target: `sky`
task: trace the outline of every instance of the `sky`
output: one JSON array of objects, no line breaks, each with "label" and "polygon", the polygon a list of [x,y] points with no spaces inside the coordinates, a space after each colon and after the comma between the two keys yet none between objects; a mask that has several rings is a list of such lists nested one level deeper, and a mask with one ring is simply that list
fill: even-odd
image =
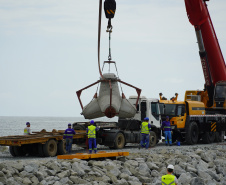
[{"label": "sky", "polygon": [[[36,0],[0,0],[0,116],[41,116],[74,117],[81,116],[81,108],[75,92],[99,79],[97,52],[98,16],[99,0],[67,0],[63,1],[57,0],[48,0],[44,1]],[[198,52],[198,47],[194,29],[188,20],[183,0],[116,0],[117,6],[115,17],[112,21],[113,29],[111,40],[112,59],[116,62],[120,79],[142,89],[142,95],[151,98],[158,98],[161,91],[166,98],[171,98],[175,93],[179,93],[179,99],[183,101],[185,90],[203,89],[204,79]],[[210,0],[207,4],[223,55],[226,56],[226,0]],[[108,35],[106,31],[107,21],[103,11],[102,20],[101,43],[101,66],[108,58]],[[97,87],[96,86],[83,92],[81,98],[84,105],[91,101]],[[136,95],[136,90],[122,86],[124,92],[127,98],[132,95]],[[108,66],[104,67],[104,72],[108,72]],[[111,72],[115,72],[114,66],[111,66]]]}]

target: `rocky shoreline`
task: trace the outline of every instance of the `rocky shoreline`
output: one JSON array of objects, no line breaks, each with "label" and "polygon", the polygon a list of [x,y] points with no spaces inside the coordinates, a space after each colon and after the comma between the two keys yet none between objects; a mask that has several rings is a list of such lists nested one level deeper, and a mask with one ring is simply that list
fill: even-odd
[{"label": "rocky shoreline", "polygon": [[[166,167],[169,163],[175,165],[174,173],[178,179],[180,184],[185,185],[200,185],[204,184],[211,185],[226,185],[226,145],[223,143],[219,145],[215,144],[209,145],[187,146],[179,147],[157,147],[147,150],[143,149],[139,150],[136,148],[128,148],[122,151],[129,151],[130,155],[127,157],[122,157],[112,160],[113,159],[97,160],[88,160],[90,161],[76,159],[70,160],[57,160],[57,158],[39,158],[24,160],[18,160],[15,158],[12,160],[5,160],[0,162],[0,185],[13,185],[22,184],[27,185],[31,184],[38,185],[61,185],[72,184],[101,185],[107,184],[130,185],[139,185],[146,184],[161,185],[161,176],[166,173]],[[0,147],[0,153],[7,153],[4,147]]]}]

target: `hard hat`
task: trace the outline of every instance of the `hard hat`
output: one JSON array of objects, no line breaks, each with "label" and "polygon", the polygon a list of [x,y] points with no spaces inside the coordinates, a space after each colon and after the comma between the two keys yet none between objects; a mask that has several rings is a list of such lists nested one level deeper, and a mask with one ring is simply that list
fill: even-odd
[{"label": "hard hat", "polygon": [[170,164],[169,164],[167,168],[168,169],[174,169],[174,166]]},{"label": "hard hat", "polygon": [[68,126],[71,126],[71,123],[69,123]]},{"label": "hard hat", "polygon": [[94,124],[94,120],[92,120],[91,119],[90,124]]},{"label": "hard hat", "polygon": [[28,122],[26,122],[26,125],[30,125],[30,123]]},{"label": "hard hat", "polygon": [[166,120],[168,118],[169,120],[169,116],[166,116]]},{"label": "hard hat", "polygon": [[148,121],[150,119],[147,117],[143,119],[146,121]]}]

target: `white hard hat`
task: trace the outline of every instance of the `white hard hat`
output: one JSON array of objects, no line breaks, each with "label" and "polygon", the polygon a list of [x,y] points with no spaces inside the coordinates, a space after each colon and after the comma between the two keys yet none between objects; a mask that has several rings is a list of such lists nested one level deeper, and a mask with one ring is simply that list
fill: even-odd
[{"label": "white hard hat", "polygon": [[174,169],[174,166],[170,164],[169,164],[167,168],[168,169]]}]

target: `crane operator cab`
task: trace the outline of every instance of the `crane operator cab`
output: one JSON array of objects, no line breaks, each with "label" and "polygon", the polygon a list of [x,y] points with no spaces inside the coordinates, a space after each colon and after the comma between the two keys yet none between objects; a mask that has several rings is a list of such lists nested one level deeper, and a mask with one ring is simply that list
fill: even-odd
[{"label": "crane operator cab", "polygon": [[214,107],[216,107],[216,109],[224,109],[226,112],[226,81],[222,81],[224,82],[218,82],[215,87],[214,100]]}]

